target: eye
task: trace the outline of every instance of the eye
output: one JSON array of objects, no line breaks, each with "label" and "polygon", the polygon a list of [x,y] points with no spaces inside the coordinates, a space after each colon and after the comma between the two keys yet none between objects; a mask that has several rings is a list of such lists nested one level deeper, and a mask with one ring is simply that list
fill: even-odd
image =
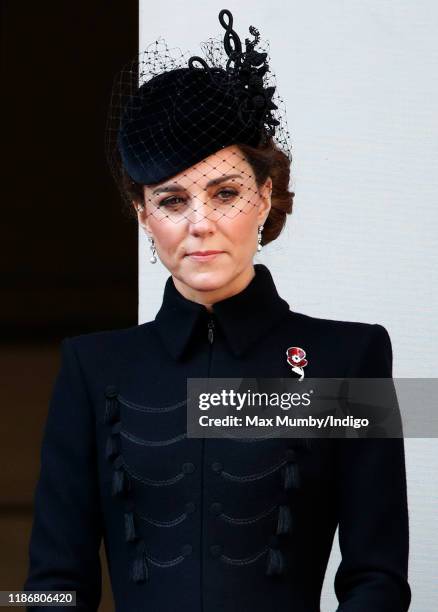
[{"label": "eye", "polygon": [[183,198],[176,196],[171,196],[161,200],[158,205],[161,206],[165,206],[174,207],[179,204],[185,201],[184,198]]},{"label": "eye", "polygon": [[235,189],[229,188],[223,188],[225,189],[221,189],[216,195],[223,194],[225,194],[225,197],[221,197],[220,199],[225,200],[227,200],[238,195],[238,193]]}]

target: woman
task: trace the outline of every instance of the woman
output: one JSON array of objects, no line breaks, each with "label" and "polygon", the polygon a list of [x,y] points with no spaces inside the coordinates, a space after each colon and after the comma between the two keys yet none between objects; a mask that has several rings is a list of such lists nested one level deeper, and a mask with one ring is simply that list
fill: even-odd
[{"label": "woman", "polygon": [[250,27],[254,40],[243,50],[228,10],[218,15],[225,32],[226,66],[210,66],[202,58],[190,58],[188,65],[157,72],[149,67],[150,78],[139,87],[132,85],[116,113],[117,148],[111,160],[116,178],[151,242],[152,264],[159,258],[170,273],[165,286],[162,304],[154,320],[131,328],[66,338],[62,344],[62,362],[52,397],[42,448],[40,477],[37,488],[26,590],[76,590],[78,606],[96,611],[101,593],[100,541],[104,540],[117,611],[275,611],[319,612],[322,584],[337,525],[342,558],[334,583],[340,612],[407,611],[411,596],[407,579],[408,551],[408,521],[403,439],[210,439],[187,437],[187,380],[193,378],[392,377],[392,348],[387,330],[381,325],[320,319],[292,311],[277,292],[271,273],[264,265],[252,263],[256,251],[279,235],[292,208],[293,193],[288,191],[290,156],[279,144],[286,131],[273,100],[274,87],[266,87],[266,54],[257,52],[258,32]]}]

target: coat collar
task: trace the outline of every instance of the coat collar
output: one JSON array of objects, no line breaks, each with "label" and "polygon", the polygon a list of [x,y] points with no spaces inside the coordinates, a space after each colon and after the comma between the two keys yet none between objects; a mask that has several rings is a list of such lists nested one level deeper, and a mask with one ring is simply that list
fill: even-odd
[{"label": "coat collar", "polygon": [[[289,312],[289,304],[279,296],[272,277],[267,267],[262,264],[254,264],[255,275],[248,285],[240,292],[213,305],[213,314],[215,321],[220,327],[232,352],[238,356],[242,354],[284,316]],[[155,326],[166,348],[175,359],[179,359],[183,354],[199,324],[203,323],[207,331],[206,323],[210,314],[203,305],[187,299],[176,289],[172,276],[168,276],[165,286],[162,304],[155,318]]]}]

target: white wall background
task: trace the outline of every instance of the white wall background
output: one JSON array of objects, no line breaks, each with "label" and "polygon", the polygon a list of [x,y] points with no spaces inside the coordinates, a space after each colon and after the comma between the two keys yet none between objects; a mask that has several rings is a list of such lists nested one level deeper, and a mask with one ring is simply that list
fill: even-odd
[{"label": "white wall background", "polygon": [[[438,357],[438,247],[438,4],[432,0],[310,0],[306,3],[295,0],[227,0],[226,4],[212,0],[202,2],[161,0],[156,4],[140,0],[140,50],[162,35],[171,46],[200,55],[199,41],[224,34],[216,16],[223,7],[233,11],[234,27],[243,40],[252,24],[260,30],[262,40],[270,40],[270,64],[277,77],[278,91],[285,101],[293,149],[293,189],[296,193],[294,211],[282,236],[254,259],[269,266],[281,296],[287,299],[293,310],[320,317],[385,324],[393,341],[394,377],[436,377]],[[412,612],[438,611],[438,440],[409,438],[406,442],[411,541],[410,580],[413,593]],[[163,286],[169,272],[159,263],[150,265],[148,241],[140,234],[139,250],[140,268],[139,322],[153,319],[161,303]],[[336,609],[337,602],[333,592],[333,578],[340,556],[336,538],[325,581],[322,602],[322,612]]]}]

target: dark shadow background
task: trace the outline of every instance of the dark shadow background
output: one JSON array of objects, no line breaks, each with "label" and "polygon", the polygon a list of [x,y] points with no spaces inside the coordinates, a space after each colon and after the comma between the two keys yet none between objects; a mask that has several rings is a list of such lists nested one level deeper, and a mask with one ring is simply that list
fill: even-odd
[{"label": "dark shadow background", "polygon": [[[32,517],[32,500],[39,469],[40,444],[50,395],[59,363],[60,341],[65,336],[137,324],[137,226],[122,213],[123,204],[106,163],[104,148],[106,118],[112,82],[117,71],[138,52],[138,0],[78,0],[74,2],[46,1],[41,3],[1,0],[1,51],[3,175],[1,217],[2,221],[0,269],[1,279],[0,320],[2,388],[1,396],[0,545],[0,590],[21,589],[27,572],[29,539]],[[111,594],[102,548],[104,579],[101,610],[113,610]]]}]

